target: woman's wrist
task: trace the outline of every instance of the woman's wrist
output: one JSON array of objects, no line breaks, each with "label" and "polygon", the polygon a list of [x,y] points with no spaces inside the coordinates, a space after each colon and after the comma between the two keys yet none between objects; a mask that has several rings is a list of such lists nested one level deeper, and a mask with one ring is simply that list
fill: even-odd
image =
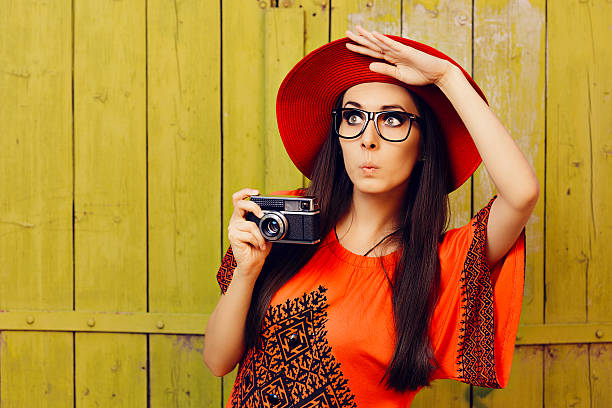
[{"label": "woman's wrist", "polygon": [[258,267],[257,266],[245,267],[237,266],[234,270],[232,277],[232,281],[237,280],[253,287],[257,279],[261,270],[262,266]]},{"label": "woman's wrist", "polygon": [[459,68],[446,60],[448,67],[445,73],[434,83],[442,92],[446,94],[449,92],[453,85],[456,85],[458,81],[464,80],[465,82],[465,77]]}]

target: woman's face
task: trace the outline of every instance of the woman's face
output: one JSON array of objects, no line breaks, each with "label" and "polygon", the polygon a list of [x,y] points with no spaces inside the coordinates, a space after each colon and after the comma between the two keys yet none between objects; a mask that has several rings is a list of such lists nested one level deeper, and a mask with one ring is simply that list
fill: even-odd
[{"label": "woman's face", "polygon": [[[344,159],[345,169],[355,188],[364,193],[383,193],[399,188],[404,189],[408,186],[409,177],[419,156],[420,127],[415,121],[407,139],[400,142],[393,142],[382,139],[376,131],[373,121],[371,119],[364,132],[358,137],[354,139],[339,139]],[[353,86],[346,91],[342,103],[342,108],[354,107],[369,111],[395,110],[418,114],[416,106],[408,91],[400,86],[392,84],[379,82],[368,82]],[[364,167],[372,164],[375,168]]]}]

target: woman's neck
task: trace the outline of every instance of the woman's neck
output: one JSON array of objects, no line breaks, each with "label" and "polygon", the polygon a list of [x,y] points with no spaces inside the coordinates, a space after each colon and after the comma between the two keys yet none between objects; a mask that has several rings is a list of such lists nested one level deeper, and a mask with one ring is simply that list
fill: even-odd
[{"label": "woman's neck", "polygon": [[[397,188],[382,194],[365,193],[353,188],[351,208],[339,219],[336,229],[340,242],[350,251],[360,254],[364,253],[377,243],[386,235],[396,230],[400,224],[400,215],[405,188]],[[384,243],[379,246],[384,248]]]}]

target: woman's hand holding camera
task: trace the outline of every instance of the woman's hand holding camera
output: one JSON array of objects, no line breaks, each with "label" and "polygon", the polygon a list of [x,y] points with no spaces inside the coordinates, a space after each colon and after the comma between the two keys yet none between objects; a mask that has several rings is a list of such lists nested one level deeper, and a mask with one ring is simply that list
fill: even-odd
[{"label": "woman's hand holding camera", "polygon": [[264,214],[260,206],[253,202],[244,199],[250,196],[260,194],[257,190],[246,188],[234,193],[232,197],[234,207],[234,211],[230,219],[228,227],[228,236],[237,265],[234,276],[241,275],[246,278],[256,279],[272,247],[272,243],[264,239],[258,227],[254,222],[248,221],[244,218],[247,212],[251,212],[261,218]]}]

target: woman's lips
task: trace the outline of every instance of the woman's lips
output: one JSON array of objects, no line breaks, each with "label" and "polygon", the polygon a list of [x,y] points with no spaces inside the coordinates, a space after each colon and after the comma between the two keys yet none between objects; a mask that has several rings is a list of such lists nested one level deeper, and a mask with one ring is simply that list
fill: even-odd
[{"label": "woman's lips", "polygon": [[378,171],[378,166],[372,162],[370,161],[365,161],[360,164],[359,168],[360,168],[363,174],[373,174],[377,169]]}]

